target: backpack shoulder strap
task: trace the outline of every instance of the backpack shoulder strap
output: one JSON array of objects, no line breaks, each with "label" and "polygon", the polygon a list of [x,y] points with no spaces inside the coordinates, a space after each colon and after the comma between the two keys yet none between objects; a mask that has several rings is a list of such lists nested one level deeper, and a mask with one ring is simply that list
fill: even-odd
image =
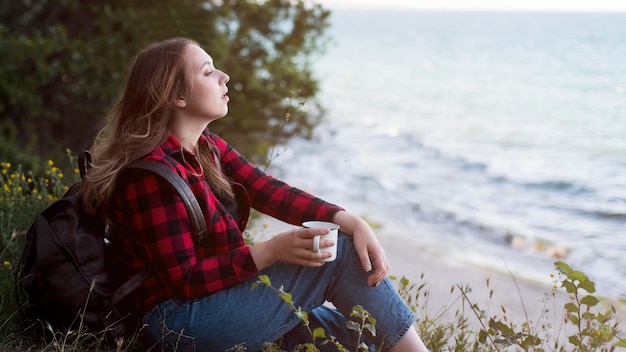
[{"label": "backpack shoulder strap", "polygon": [[198,202],[187,183],[177,174],[167,166],[164,164],[155,160],[139,160],[130,164],[128,168],[148,170],[160,176],[171,184],[181,197],[184,203],[194,232],[198,241],[206,237],[207,233],[206,225],[202,211]]},{"label": "backpack shoulder strap", "polygon": [[[129,164],[127,168],[145,170],[155,173],[168,182],[179,194],[184,202],[195,237],[198,241],[207,236],[207,232],[206,223],[202,211],[198,202],[187,183],[176,173],[164,164],[155,160],[139,160]],[[115,305],[131,292],[135,290],[150,275],[146,269],[140,271],[115,290],[111,298],[111,304]]]}]

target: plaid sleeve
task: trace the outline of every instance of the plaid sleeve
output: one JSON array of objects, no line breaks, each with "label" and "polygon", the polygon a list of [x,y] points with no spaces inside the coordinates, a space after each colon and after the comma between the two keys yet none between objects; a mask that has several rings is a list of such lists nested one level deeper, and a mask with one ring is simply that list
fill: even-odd
[{"label": "plaid sleeve", "polygon": [[291,224],[298,225],[307,220],[320,220],[331,221],[334,214],[343,208],[325,201],[295,187],[289,185],[264,172],[258,167],[251,163],[243,156],[218,136],[212,135],[212,139],[222,154],[220,158],[222,166],[226,174],[236,182],[242,184],[249,194],[251,199],[252,207],[261,212]]},{"label": "plaid sleeve", "polygon": [[[135,242],[145,249],[145,262],[149,263],[169,289],[176,295],[185,299],[207,295],[236,284],[256,275],[257,271],[248,247],[235,243],[228,252],[203,257],[199,257],[195,248],[185,206],[179,195],[164,181],[150,173],[125,183],[120,200],[128,214],[128,223],[123,226],[129,230],[125,233],[136,236]],[[205,219],[210,219],[213,214],[205,214]],[[210,206],[204,211],[211,211]]]}]

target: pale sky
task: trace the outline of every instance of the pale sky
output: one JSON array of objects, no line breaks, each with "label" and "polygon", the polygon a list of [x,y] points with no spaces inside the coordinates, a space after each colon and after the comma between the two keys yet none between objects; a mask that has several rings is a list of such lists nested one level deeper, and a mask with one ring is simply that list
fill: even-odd
[{"label": "pale sky", "polygon": [[577,11],[592,12],[596,11],[609,12],[626,12],[626,0],[317,0],[326,7],[331,8],[404,8],[427,9],[460,10],[492,10],[515,11]]}]

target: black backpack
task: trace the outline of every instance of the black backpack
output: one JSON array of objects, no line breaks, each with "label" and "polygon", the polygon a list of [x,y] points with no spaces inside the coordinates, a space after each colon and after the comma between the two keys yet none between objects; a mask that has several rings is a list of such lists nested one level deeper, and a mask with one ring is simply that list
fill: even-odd
[{"label": "black backpack", "polygon": [[[149,275],[147,269],[142,270],[128,281],[116,287],[113,281],[111,266],[107,258],[107,226],[102,218],[89,215],[84,210],[79,193],[80,181],[73,185],[62,198],[52,204],[36,217],[35,221],[28,231],[25,246],[16,275],[18,301],[24,299],[23,313],[28,318],[47,324],[60,331],[67,331],[80,327],[87,328],[90,333],[101,334],[109,342],[132,333],[136,325],[137,319],[129,319],[129,314],[123,314],[117,305],[121,300],[139,286]],[[147,170],[155,173],[170,183],[183,199],[194,231],[197,236],[206,234],[206,226],[199,204],[187,184],[175,173],[164,164],[151,160],[140,160],[128,166],[129,168]],[[82,179],[91,164],[89,152],[82,152],[79,158],[79,168]]]}]

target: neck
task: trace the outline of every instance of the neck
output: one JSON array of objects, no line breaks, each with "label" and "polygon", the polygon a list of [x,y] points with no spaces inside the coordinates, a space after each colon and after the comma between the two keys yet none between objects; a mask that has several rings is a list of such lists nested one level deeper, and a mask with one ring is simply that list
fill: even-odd
[{"label": "neck", "polygon": [[193,152],[196,146],[201,135],[206,127],[207,126],[200,126],[192,128],[191,126],[180,125],[175,127],[172,133],[179,141],[185,150]]}]

